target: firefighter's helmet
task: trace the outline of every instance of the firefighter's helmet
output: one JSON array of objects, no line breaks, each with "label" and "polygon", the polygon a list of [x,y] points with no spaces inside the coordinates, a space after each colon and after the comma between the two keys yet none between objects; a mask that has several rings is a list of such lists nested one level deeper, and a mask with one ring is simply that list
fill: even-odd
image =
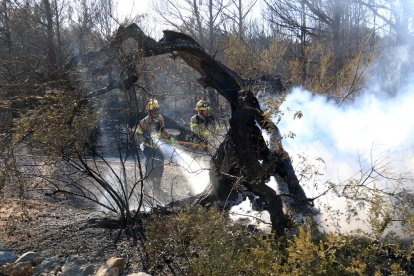
[{"label": "firefighter's helmet", "polygon": [[204,100],[201,100],[197,102],[195,110],[196,109],[197,111],[204,110],[208,110],[209,108],[209,104],[208,102]]},{"label": "firefighter's helmet", "polygon": [[160,106],[157,100],[155,99],[150,99],[147,104],[146,106],[146,110],[148,111],[157,110],[161,107]]}]

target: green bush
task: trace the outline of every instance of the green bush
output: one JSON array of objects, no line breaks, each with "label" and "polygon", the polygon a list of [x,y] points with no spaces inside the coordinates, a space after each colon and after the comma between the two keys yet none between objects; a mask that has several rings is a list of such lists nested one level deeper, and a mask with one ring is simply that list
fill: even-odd
[{"label": "green bush", "polygon": [[147,265],[150,273],[157,274],[168,266],[178,274],[193,275],[385,275],[409,275],[413,272],[411,264],[414,259],[410,250],[404,250],[367,239],[354,237],[329,234],[319,238],[313,238],[311,226],[300,226],[297,235],[286,241],[277,240],[271,235],[265,235],[259,232],[249,232],[246,227],[238,225],[229,225],[225,213],[213,209],[207,210],[200,208],[185,210],[175,215],[153,217],[147,224],[146,228],[147,240],[146,248],[148,256]]}]

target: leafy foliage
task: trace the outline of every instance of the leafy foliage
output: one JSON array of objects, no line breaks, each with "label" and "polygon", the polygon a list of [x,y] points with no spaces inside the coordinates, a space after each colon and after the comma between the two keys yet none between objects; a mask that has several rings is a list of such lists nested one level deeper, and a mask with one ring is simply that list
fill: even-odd
[{"label": "leafy foliage", "polygon": [[381,275],[385,274],[398,275],[408,275],[414,271],[413,263],[414,257],[412,251],[414,247],[402,249],[397,245],[392,245],[355,236],[335,235],[329,234],[314,238],[311,225],[300,227],[298,234],[285,241],[276,241],[273,236],[268,236],[258,232],[251,232],[248,228],[237,225],[228,225],[225,214],[216,210],[205,210],[198,208],[184,211],[168,217],[160,216],[147,222],[146,231],[148,239],[147,246],[149,272],[157,274],[166,262],[172,268],[179,268],[184,274],[193,275],[367,275]]},{"label": "leafy foliage", "polygon": [[74,97],[60,90],[54,90],[39,98],[38,105],[28,109],[23,109],[19,117],[15,119],[14,126],[14,143],[17,144],[25,140],[30,136],[30,143],[33,148],[40,149],[43,153],[52,155],[59,154],[63,151],[71,149],[81,151],[88,141],[92,131],[97,124],[97,119],[96,114],[93,108],[89,106],[81,106],[81,103]]},{"label": "leafy foliage", "polygon": [[[148,240],[147,246],[149,271],[157,273],[161,265],[167,263],[176,269],[189,274],[204,275],[290,275],[325,274],[334,275],[391,274],[396,275],[413,274],[413,247],[406,250],[378,242],[390,222],[391,214],[405,212],[404,231],[409,236],[414,236],[414,215],[409,213],[411,207],[397,207],[387,204],[382,195],[372,188],[360,185],[371,178],[371,174],[360,179],[351,179],[344,185],[341,196],[370,199],[368,222],[376,238],[375,242],[366,238],[329,235],[318,238],[313,237],[311,226],[300,227],[298,235],[291,238],[285,243],[259,233],[249,232],[244,227],[228,225],[225,214],[212,210],[192,209],[178,214],[149,221],[147,226]],[[59,79],[57,69],[62,70],[75,53],[83,54],[106,45],[110,39],[112,30],[105,20],[113,16],[103,16],[101,10],[85,5],[79,6],[78,22],[73,24],[71,17],[72,4],[60,1],[54,1],[56,11],[65,4],[69,10],[62,9],[62,17],[57,13],[48,19],[46,10],[34,1],[27,1],[26,5],[20,6],[4,0],[4,12],[0,16],[3,24],[0,33],[3,43],[0,49],[1,61],[1,77],[0,97],[3,102],[12,102],[18,97],[27,97],[22,106],[1,106],[1,119],[14,116],[13,137],[13,146],[21,142],[30,143],[31,148],[51,157],[59,155],[64,151],[82,151],[97,123],[97,115],[92,107],[81,101],[78,92],[61,85],[56,89],[48,88],[45,94],[42,87],[49,85],[49,81]],[[339,67],[335,62],[336,58],[332,38],[324,37],[323,25],[319,34],[300,42],[288,35],[262,34],[243,40],[240,35],[228,34],[227,39],[221,38],[223,52],[216,54],[231,68],[246,78],[252,78],[262,75],[281,75],[283,79],[323,94],[328,93],[343,100],[349,99],[359,91],[364,75],[365,68],[371,63],[376,54],[374,50],[366,52],[367,45],[352,43],[350,50]],[[97,86],[99,76],[91,74],[77,79],[88,82],[79,94],[88,93],[100,87],[109,86],[125,73],[107,74]],[[112,188],[99,174],[94,176],[103,187]],[[189,83],[183,90],[201,90],[198,86]],[[377,41],[371,40],[369,47],[375,49]],[[139,71],[143,77],[146,70],[143,64]],[[298,110],[293,117],[300,119],[302,113]],[[164,81],[166,87],[178,87]],[[357,208],[350,206],[351,216]],[[134,90],[133,97],[142,97],[138,93]],[[152,91],[163,90],[153,86]],[[118,65],[115,58],[111,66]],[[340,186],[333,184],[335,189],[339,190]],[[358,35],[358,41],[365,41]],[[155,77],[148,82],[154,83]],[[143,85],[140,90],[146,92]],[[143,105],[141,98],[138,104]]]}]

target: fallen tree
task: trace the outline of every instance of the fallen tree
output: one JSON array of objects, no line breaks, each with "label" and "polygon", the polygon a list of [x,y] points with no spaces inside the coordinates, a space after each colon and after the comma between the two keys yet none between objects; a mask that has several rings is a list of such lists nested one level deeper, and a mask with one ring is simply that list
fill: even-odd
[{"label": "fallen tree", "polygon": [[[144,57],[171,53],[183,59],[188,65],[202,75],[198,82],[204,86],[213,88],[230,103],[231,109],[230,128],[224,140],[213,157],[213,169],[210,174],[212,182],[210,187],[204,192],[200,204],[207,205],[214,202],[225,208],[230,206],[226,203],[235,198],[240,190],[246,190],[259,197],[263,203],[263,208],[270,213],[272,228],[278,235],[283,235],[287,223],[287,217],[283,210],[282,198],[274,190],[265,184],[271,176],[275,177],[281,185],[286,185],[294,211],[301,212],[306,210],[309,202],[296,176],[288,154],[282,147],[280,134],[277,126],[266,117],[261,109],[257,99],[249,88],[253,81],[243,79],[236,73],[207,54],[200,45],[187,35],[171,31],[164,31],[164,37],[158,42],[144,34],[135,23],[126,27],[120,27],[110,47],[117,47],[127,39],[134,39],[139,45],[139,49]],[[267,131],[271,137],[270,141],[266,142],[261,131]]]},{"label": "fallen tree", "polygon": [[[85,172],[97,182],[97,189],[107,193],[121,210],[124,225],[134,216],[129,208],[130,190],[122,189],[123,196],[116,193],[107,182],[86,161],[89,157],[91,147],[82,143],[88,140],[86,131],[79,136],[73,129],[77,125],[82,125],[82,119],[90,108],[90,99],[117,89],[126,92],[128,100],[132,98],[130,89],[139,78],[133,59],[113,62],[125,41],[131,39],[136,42],[135,47],[141,58],[167,54],[171,54],[176,58],[180,58],[202,76],[197,81],[205,87],[213,88],[228,101],[231,111],[228,132],[212,158],[212,169],[210,173],[211,184],[195,202],[204,206],[216,204],[225,209],[231,207],[231,202],[238,198],[242,191],[259,198],[261,207],[270,213],[272,228],[278,236],[283,235],[289,221],[281,197],[287,198],[290,209],[297,213],[308,210],[310,201],[306,196],[296,176],[288,154],[282,147],[280,134],[276,125],[265,115],[251,89],[257,82],[267,82],[273,90],[283,90],[279,80],[265,78],[250,80],[241,78],[238,74],[208,55],[200,45],[189,36],[171,31],[164,31],[164,37],[158,42],[144,34],[135,23],[126,27],[120,27],[111,43],[99,51],[75,57],[56,75],[50,76],[57,81],[49,85],[53,93],[44,95],[44,109],[52,114],[49,118],[55,118],[58,131],[51,139],[57,142],[56,149],[63,158],[69,158],[67,163],[74,165],[79,172]],[[107,87],[90,92],[90,88],[77,82],[85,67],[91,68],[91,74],[104,75],[116,75],[110,71],[125,72],[118,74],[120,79],[109,79]],[[35,137],[37,132],[41,142],[50,146],[41,123],[45,119],[40,116],[38,128],[30,119],[30,129],[23,120],[21,141],[30,136]],[[137,150],[132,140],[127,138],[127,145],[122,145],[122,139],[117,136],[114,141],[125,171],[124,163],[128,157],[130,149]],[[59,188],[55,190],[60,193],[67,193],[98,201],[80,186],[76,186],[75,192]],[[273,175],[286,193],[278,194],[266,184]],[[167,118],[166,122],[183,133],[179,139],[186,139],[188,131]],[[135,113],[134,123],[143,115],[137,108],[130,106],[129,115]],[[142,175],[132,185],[135,189],[143,180]],[[122,177],[117,176],[120,187],[126,187]],[[268,142],[264,139],[262,132],[267,132],[271,138]],[[49,98],[57,103],[56,108],[50,108]],[[82,129],[90,129],[93,120],[85,120],[89,122]],[[103,157],[95,153],[95,157],[106,163]],[[64,106],[67,110],[62,114],[60,106]],[[39,117],[38,112],[34,112],[33,117]],[[62,137],[66,132],[73,135]],[[62,102],[63,95],[69,99]],[[75,183],[74,179],[69,179],[69,183]],[[96,115],[90,114],[91,119]],[[71,162],[74,155],[76,160]]]}]

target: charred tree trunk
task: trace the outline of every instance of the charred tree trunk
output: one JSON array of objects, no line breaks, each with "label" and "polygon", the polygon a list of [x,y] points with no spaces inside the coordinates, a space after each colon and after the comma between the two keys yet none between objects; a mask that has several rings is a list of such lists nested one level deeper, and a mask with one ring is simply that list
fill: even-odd
[{"label": "charred tree trunk", "polygon": [[[230,129],[225,140],[223,141],[213,159],[214,168],[211,172],[212,185],[208,195],[203,202],[210,200],[225,202],[230,198],[235,195],[234,191],[246,189],[258,196],[264,203],[264,207],[270,214],[273,229],[279,236],[283,235],[287,222],[282,206],[281,196],[265,184],[272,175],[276,176],[286,182],[289,191],[296,200],[298,206],[303,205],[306,200],[306,196],[295,174],[288,155],[282,148],[278,128],[265,117],[255,96],[247,89],[248,81],[241,78],[234,72],[219,62],[215,60],[203,50],[201,46],[191,38],[183,34],[170,31],[164,31],[164,37],[158,42],[146,36],[137,25],[133,24],[125,28],[120,28],[113,42],[112,47],[118,45],[128,38],[132,38],[140,43],[141,50],[146,56],[157,55],[174,52],[180,56],[187,64],[201,74],[200,83],[206,87],[214,88],[230,103],[231,109]],[[273,145],[268,146],[262,135],[262,131],[266,131],[271,134]]]},{"label": "charred tree trunk", "polygon": [[[170,31],[164,31],[164,37],[158,42],[144,34],[136,24],[120,28],[110,46],[93,55],[100,56],[117,49],[127,39],[137,40],[142,56],[152,56],[173,53],[181,58],[203,76],[197,81],[207,88],[213,88],[229,102],[231,109],[230,128],[224,140],[213,157],[213,169],[211,173],[212,184],[206,192],[201,203],[206,204],[216,202],[226,209],[226,202],[237,195],[237,191],[246,190],[259,197],[263,203],[264,209],[270,213],[273,230],[280,236],[284,235],[284,230],[287,225],[287,219],[283,211],[281,195],[279,195],[265,184],[271,176],[283,181],[297,206],[305,205],[307,198],[297,179],[288,155],[283,149],[279,132],[276,126],[265,117],[255,96],[248,88],[252,81],[242,79],[234,72],[207,54],[201,46],[187,35]],[[268,132],[272,138],[268,145],[262,135],[262,131]]]},{"label": "charred tree trunk", "polygon": [[47,47],[48,63],[50,71],[53,72],[55,71],[57,67],[56,56],[56,51],[54,43],[53,16],[50,2],[47,0],[43,0],[43,2],[45,10],[45,16],[47,21],[46,25],[47,33]]}]

